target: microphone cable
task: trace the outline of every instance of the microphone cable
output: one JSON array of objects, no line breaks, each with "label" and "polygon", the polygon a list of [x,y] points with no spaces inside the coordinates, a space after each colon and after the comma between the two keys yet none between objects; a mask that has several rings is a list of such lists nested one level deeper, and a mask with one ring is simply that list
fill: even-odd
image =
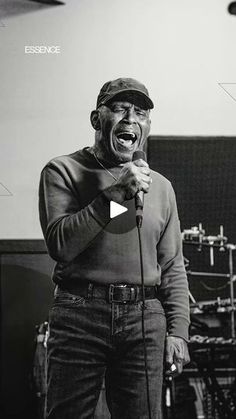
[{"label": "microphone cable", "polygon": [[[141,230],[143,218],[143,212],[144,196],[140,196],[137,193],[135,198],[136,216],[136,224],[138,232],[139,251],[140,257],[140,268],[141,278],[142,300],[142,308],[141,312],[142,332],[143,348],[144,356],[144,365],[146,381],[146,393],[147,397],[148,415],[148,419],[152,419],[151,414],[150,392],[149,387],[148,367],[147,364],[147,352],[145,332],[144,316],[145,306],[145,290],[144,279],[143,258],[142,243]],[[132,161],[140,159],[146,160],[146,153],[142,150],[136,150],[133,155]],[[143,191],[142,194],[143,195]]]},{"label": "microphone cable", "polygon": [[144,317],[145,303],[145,292],[144,279],[143,258],[142,246],[141,229],[141,224],[137,222],[138,238],[139,243],[140,263],[141,278],[142,298],[142,312],[141,316],[142,326],[142,338],[143,340],[144,358],[145,375],[146,379],[146,392],[147,396],[148,414],[149,419],[152,419],[151,412],[150,394],[149,385],[148,369],[147,364],[147,351],[145,333]]}]

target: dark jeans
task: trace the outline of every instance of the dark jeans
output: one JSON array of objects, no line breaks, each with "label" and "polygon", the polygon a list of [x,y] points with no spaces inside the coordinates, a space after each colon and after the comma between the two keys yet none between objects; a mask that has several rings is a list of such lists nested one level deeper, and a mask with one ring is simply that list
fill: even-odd
[{"label": "dark jeans", "polygon": [[[89,299],[73,295],[68,292],[57,288],[55,294],[54,302],[49,315],[48,362],[48,380],[46,415],[47,419],[94,419],[94,413],[104,378],[105,378],[108,403],[113,419],[148,419],[148,415],[141,320],[142,302],[131,304],[109,303],[101,299]],[[164,344],[166,332],[166,321],[162,305],[158,299],[145,300],[145,331],[147,350],[147,358],[152,419],[159,419],[161,415],[161,408]]]}]

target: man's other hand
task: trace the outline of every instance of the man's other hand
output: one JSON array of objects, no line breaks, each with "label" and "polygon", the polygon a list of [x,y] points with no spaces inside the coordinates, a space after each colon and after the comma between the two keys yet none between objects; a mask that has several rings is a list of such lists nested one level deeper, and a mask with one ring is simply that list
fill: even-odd
[{"label": "man's other hand", "polygon": [[[186,364],[190,362],[190,358],[187,343],[185,340],[179,337],[171,336],[167,336],[166,339],[165,360],[166,364],[166,373],[169,375],[177,375],[182,373],[183,367]],[[171,367],[173,364],[176,368],[176,370],[173,366],[171,370]]]}]

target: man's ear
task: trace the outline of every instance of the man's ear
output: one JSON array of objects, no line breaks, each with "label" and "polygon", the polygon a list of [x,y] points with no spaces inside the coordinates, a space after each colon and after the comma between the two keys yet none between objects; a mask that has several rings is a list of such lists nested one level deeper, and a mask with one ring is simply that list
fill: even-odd
[{"label": "man's ear", "polygon": [[99,112],[98,110],[94,110],[91,112],[90,119],[91,123],[93,127],[96,131],[100,130],[101,127],[99,117]]}]

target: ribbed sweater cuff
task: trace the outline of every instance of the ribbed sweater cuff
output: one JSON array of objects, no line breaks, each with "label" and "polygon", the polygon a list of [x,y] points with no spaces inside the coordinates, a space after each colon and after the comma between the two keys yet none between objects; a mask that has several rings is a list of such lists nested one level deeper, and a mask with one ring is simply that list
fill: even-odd
[{"label": "ribbed sweater cuff", "polygon": [[172,323],[168,328],[168,335],[171,336],[181,337],[183,339],[187,342],[189,341],[189,321],[186,319],[182,317],[176,317],[174,321]]}]

